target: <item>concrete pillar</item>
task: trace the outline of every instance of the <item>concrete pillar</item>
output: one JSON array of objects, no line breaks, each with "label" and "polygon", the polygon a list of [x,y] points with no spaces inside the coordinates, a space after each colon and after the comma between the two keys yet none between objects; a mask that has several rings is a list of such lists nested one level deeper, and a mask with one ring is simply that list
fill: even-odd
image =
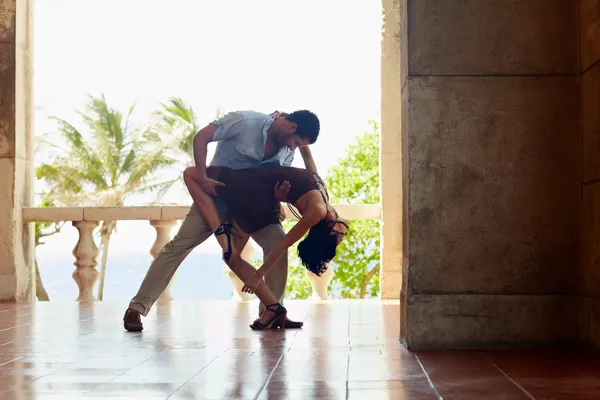
[{"label": "concrete pillar", "polygon": [[401,135],[403,190],[403,243],[404,261],[401,303],[402,314],[401,339],[409,348],[449,348],[548,342],[575,339],[577,322],[576,267],[579,225],[580,185],[577,72],[577,19],[575,2],[560,0],[507,1],[503,0],[460,1],[434,0],[400,0],[400,32],[401,76],[407,76],[400,95]]},{"label": "concrete pillar", "polygon": [[35,294],[35,279],[33,253],[34,236],[33,227],[22,222],[21,207],[32,205],[33,195],[33,113],[32,74],[33,4],[32,0],[0,0],[0,238],[0,300],[32,301]]},{"label": "concrete pillar", "polygon": [[583,339],[595,347],[600,349],[600,0],[579,0],[580,90],[582,142],[582,191],[583,195],[582,214],[582,252],[580,270],[580,289],[583,295],[582,299],[581,330]]},{"label": "concrete pillar", "polygon": [[383,0],[383,17],[381,72],[381,93],[382,97],[380,154],[381,198],[382,215],[383,219],[381,231],[381,268],[380,275],[381,297],[385,299],[394,299],[399,298],[402,281],[402,233],[403,203],[402,199],[403,187],[403,180],[401,133],[402,113],[401,90],[406,78],[406,69],[401,67],[401,63],[406,61],[406,57],[401,57],[401,49],[406,50],[401,43],[406,42],[405,37],[401,37],[401,20],[400,11],[406,7],[400,7],[407,0]]}]

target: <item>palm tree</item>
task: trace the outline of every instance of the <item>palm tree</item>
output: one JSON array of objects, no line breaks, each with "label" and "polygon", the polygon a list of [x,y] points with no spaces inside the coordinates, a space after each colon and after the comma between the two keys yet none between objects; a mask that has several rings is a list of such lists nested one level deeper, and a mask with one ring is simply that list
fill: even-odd
[{"label": "palm tree", "polygon": [[[154,193],[158,201],[177,179],[161,180],[159,172],[176,161],[166,153],[166,147],[159,141],[160,137],[148,129],[132,128],[128,122],[135,107],[131,106],[125,115],[109,107],[103,94],[99,97],[89,96],[89,101],[84,112],[77,112],[89,130],[90,136],[85,136],[73,125],[63,119],[53,118],[58,126],[58,132],[62,140],[60,144],[44,141],[56,151],[51,162],[42,164],[36,171],[37,179],[42,179],[48,185],[47,194],[60,206],[123,206],[126,198],[144,193]],[[102,257],[98,293],[98,299],[102,301],[105,271],[110,238],[116,227],[116,221],[102,221],[100,229]]]},{"label": "palm tree", "polygon": [[[166,103],[161,103],[161,107],[155,115],[157,122],[155,125],[156,133],[162,137],[170,136],[172,140],[176,140],[179,153],[185,157],[182,170],[186,167],[194,165],[193,150],[193,140],[195,135],[204,125],[199,124],[195,113],[191,105],[185,103],[181,98],[175,97],[170,97]],[[223,114],[221,110],[217,108],[215,118],[216,119],[220,118]]]}]

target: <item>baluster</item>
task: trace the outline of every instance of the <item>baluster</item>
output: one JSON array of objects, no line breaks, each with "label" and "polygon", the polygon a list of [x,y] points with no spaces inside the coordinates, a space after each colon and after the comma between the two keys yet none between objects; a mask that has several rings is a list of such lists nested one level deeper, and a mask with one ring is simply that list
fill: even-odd
[{"label": "baluster", "polygon": [[[171,231],[173,227],[177,224],[177,221],[171,220],[150,220],[150,225],[154,227],[156,231],[156,238],[154,243],[150,250],[150,253],[154,259],[160,251],[171,239]],[[175,274],[167,286],[167,287],[161,295],[157,301],[169,301],[173,299],[171,293],[171,287],[175,279]]]},{"label": "baluster", "polygon": [[72,223],[79,233],[79,239],[72,253],[76,260],[73,264],[77,267],[72,276],[79,288],[79,293],[77,301],[84,302],[95,301],[96,299],[93,293],[93,289],[98,278],[98,271],[96,270],[97,262],[97,258],[99,250],[94,241],[93,236],[94,229],[98,226],[98,222],[92,221],[76,221]]},{"label": "baluster", "polygon": [[330,283],[334,276],[333,268],[328,268],[320,277],[310,271],[307,270],[306,273],[310,281],[312,289],[312,299],[317,300],[328,300],[328,288]]}]

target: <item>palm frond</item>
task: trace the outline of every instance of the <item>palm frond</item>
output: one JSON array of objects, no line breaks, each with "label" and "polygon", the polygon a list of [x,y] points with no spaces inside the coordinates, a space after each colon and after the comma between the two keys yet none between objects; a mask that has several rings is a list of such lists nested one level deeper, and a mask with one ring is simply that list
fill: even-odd
[{"label": "palm frond", "polygon": [[179,178],[168,180],[168,181],[151,184],[143,187],[136,190],[136,194],[155,194],[155,200],[151,204],[158,202],[168,191],[173,185],[179,181]]},{"label": "palm frond", "polygon": [[[44,180],[48,186],[48,195],[54,199],[57,205],[76,205],[119,206],[127,197],[140,193],[154,193],[159,200],[179,179],[156,182],[166,177],[160,175],[164,168],[178,163],[180,157],[172,156],[172,149],[178,147],[171,141],[177,141],[179,137],[172,135],[169,141],[161,140],[155,127],[145,128],[131,128],[128,121],[135,107],[130,107],[124,118],[122,113],[110,108],[104,95],[97,97],[89,96],[89,102],[83,112],[77,113],[90,130],[90,138],[86,137],[70,123],[57,118],[59,131],[66,145],[58,145],[47,141],[57,152],[51,162],[42,164],[36,171],[38,178]],[[178,119],[195,118],[193,112],[185,114],[174,108],[174,114]],[[183,101],[173,103],[175,107],[185,107]]]},{"label": "palm frond", "polygon": [[39,179],[44,179],[48,182],[53,185],[53,191],[59,190],[67,192],[78,193],[82,191],[83,189],[82,183],[85,182],[85,177],[76,169],[70,167],[63,162],[59,162],[52,165],[48,164],[43,164],[36,169],[36,177]]},{"label": "palm frond", "polygon": [[198,123],[196,115],[191,105],[186,104],[181,98],[171,97],[167,103],[161,103],[161,109],[157,114],[160,121],[159,128],[161,133],[171,136],[175,135],[178,139],[177,146],[181,152],[193,158],[193,140],[196,134],[201,128]]},{"label": "palm frond", "polygon": [[89,102],[86,108],[87,113],[79,113],[91,130],[94,137],[98,142],[99,148],[106,167],[110,172],[110,177],[111,185],[116,184],[123,145],[122,113],[113,109],[108,106],[104,93],[97,98],[89,95]]},{"label": "palm frond", "polygon": [[81,168],[85,170],[84,175],[88,176],[88,180],[95,183],[101,187],[109,186],[104,178],[104,166],[102,162],[98,157],[93,149],[88,147],[89,141],[86,141],[77,129],[66,121],[58,118],[52,117],[57,123],[59,128],[59,132],[62,138],[66,141],[69,148],[65,149],[53,144],[49,144],[63,151],[66,156],[69,157],[70,161],[75,164],[80,164]]},{"label": "palm frond", "polygon": [[143,179],[148,176],[156,172],[162,168],[173,164],[174,160],[166,156],[164,150],[160,148],[152,152],[147,153],[137,157],[132,165],[131,171],[129,175],[129,179],[127,181],[126,186],[131,187],[137,187],[141,186]]}]

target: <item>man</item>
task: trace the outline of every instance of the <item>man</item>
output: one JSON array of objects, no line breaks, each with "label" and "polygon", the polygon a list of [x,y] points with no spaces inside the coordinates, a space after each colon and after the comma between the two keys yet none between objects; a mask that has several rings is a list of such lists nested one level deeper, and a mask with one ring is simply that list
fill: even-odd
[{"label": "man", "polygon": [[[305,165],[314,164],[308,145],[313,143],[317,140],[320,128],[320,123],[316,115],[309,111],[301,110],[290,114],[276,113],[269,115],[251,111],[232,112],[206,126],[198,132],[194,139],[194,159],[203,190],[216,196],[215,187],[224,184],[206,177],[206,159],[208,142],[215,141],[219,143],[210,165],[240,169],[271,164],[290,166],[293,160],[295,149],[299,147]],[[125,329],[129,331],[143,331],[141,315],[146,316],[154,303],[165,289],[184,258],[196,247],[213,234],[196,207],[192,205],[177,234],[160,252],[151,265],[137,293],[131,301],[123,319]],[[288,266],[286,253],[265,277],[265,282],[281,303],[287,282]],[[251,235],[252,239],[261,247],[265,258],[285,235],[280,224],[272,224]],[[227,219],[227,208],[217,199],[217,207],[223,220]],[[304,323],[286,320],[286,328],[301,328]],[[259,304],[259,316],[266,305]]]}]

